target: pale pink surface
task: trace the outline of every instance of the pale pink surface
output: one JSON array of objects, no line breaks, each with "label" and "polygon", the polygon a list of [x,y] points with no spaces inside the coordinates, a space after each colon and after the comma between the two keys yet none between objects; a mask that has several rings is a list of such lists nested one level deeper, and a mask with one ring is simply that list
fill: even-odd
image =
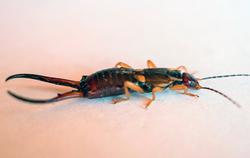
[{"label": "pale pink surface", "polygon": [[147,59],[151,59],[158,65],[162,67],[176,67],[180,65],[185,65],[192,71],[197,71],[196,76],[200,77],[218,74],[245,73],[250,73],[250,32],[249,9],[250,5],[248,1],[238,1],[214,0],[205,2],[180,0],[174,1],[123,1],[99,1],[95,0],[83,1],[16,1],[2,1],[0,3],[0,70],[0,97],[1,101],[0,110],[0,158],[55,157],[160,157],[183,158],[218,157],[237,158],[250,156],[250,119],[249,78],[236,78],[205,81],[201,84],[215,88],[224,92],[243,105],[240,110],[221,96],[204,90],[195,92],[200,98],[196,99],[167,91],[157,95],[157,99],[148,110],[144,110],[142,106],[146,99],[141,95],[136,95],[129,101],[116,105],[111,104],[111,98],[93,100],[81,99],[74,99],[47,105],[36,106],[18,101],[7,95],[6,90],[10,89],[23,95],[38,98],[53,97],[55,93],[67,91],[69,89],[35,81],[18,79],[5,84],[4,80],[7,76],[17,73],[34,73],[70,79],[79,80],[83,74],[89,74],[101,69],[114,66],[116,62],[123,61],[137,68],[145,67]]}]

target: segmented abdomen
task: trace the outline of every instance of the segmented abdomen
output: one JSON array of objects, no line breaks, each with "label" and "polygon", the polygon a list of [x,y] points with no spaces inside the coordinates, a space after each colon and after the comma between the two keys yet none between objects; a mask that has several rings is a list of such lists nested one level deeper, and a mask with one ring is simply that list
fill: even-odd
[{"label": "segmented abdomen", "polygon": [[81,83],[81,87],[86,97],[91,98],[98,98],[102,97],[111,96],[122,94],[124,93],[124,82],[127,81],[136,82],[136,80],[134,76],[135,71],[133,69],[121,68],[109,68],[111,69],[106,69],[95,73],[89,76]]}]

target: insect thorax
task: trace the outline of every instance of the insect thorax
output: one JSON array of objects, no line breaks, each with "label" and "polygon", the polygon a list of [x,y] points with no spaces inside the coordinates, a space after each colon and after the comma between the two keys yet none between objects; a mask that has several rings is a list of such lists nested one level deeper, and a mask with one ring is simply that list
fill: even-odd
[{"label": "insect thorax", "polygon": [[149,68],[147,69],[143,69],[143,71],[142,72],[146,80],[146,82],[149,82],[155,84],[165,83],[169,83],[170,81],[177,80],[181,80],[182,78],[182,73],[180,71],[176,70],[172,70],[165,68]]}]

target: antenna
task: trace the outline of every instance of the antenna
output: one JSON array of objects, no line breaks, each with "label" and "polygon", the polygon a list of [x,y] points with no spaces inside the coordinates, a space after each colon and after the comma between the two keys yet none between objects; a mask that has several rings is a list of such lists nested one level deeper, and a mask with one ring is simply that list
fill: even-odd
[{"label": "antenna", "polygon": [[223,93],[217,90],[207,87],[202,87],[199,89],[206,89],[212,91],[221,95],[227,99],[239,108],[241,107],[241,105],[229,97]]},{"label": "antenna", "polygon": [[249,78],[250,74],[233,74],[231,75],[222,75],[216,76],[206,77],[199,80],[205,80],[209,79],[220,78],[233,77],[244,76],[248,76]]}]

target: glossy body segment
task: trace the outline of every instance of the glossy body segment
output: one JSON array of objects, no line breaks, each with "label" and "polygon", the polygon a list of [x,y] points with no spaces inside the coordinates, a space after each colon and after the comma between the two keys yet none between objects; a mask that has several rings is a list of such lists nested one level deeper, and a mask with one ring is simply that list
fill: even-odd
[{"label": "glossy body segment", "polygon": [[134,76],[135,72],[134,69],[122,68],[109,68],[111,69],[106,69],[92,74],[81,80],[81,84],[80,82],[82,92],[83,92],[85,97],[90,98],[97,98],[115,95],[124,94],[124,82],[126,81],[130,81],[134,83],[138,82],[137,81]]},{"label": "glossy body segment", "polygon": [[146,82],[154,84],[157,84],[168,83],[174,79],[175,80],[182,80],[182,73],[178,70],[172,70],[165,68],[149,68],[147,69],[143,69],[142,74],[146,78]]}]

